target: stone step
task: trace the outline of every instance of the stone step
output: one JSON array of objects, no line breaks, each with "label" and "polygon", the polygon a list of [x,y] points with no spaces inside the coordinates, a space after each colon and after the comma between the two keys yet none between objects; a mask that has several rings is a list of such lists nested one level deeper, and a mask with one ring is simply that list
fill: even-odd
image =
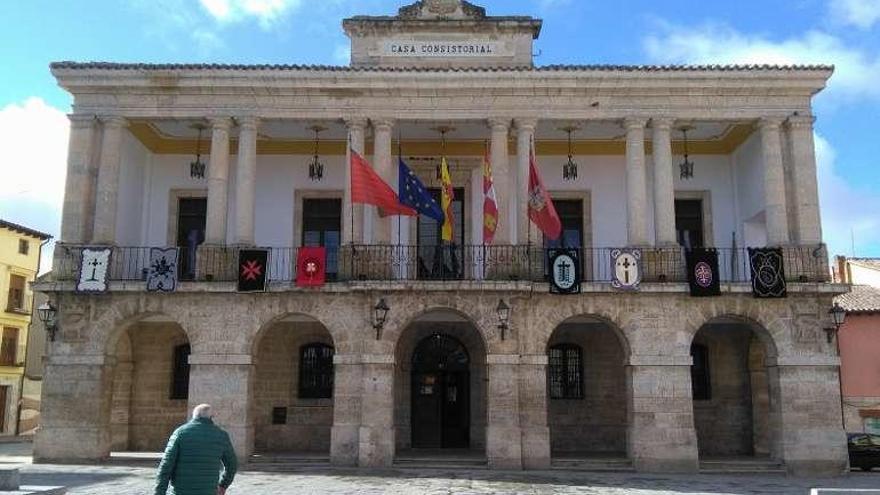
[{"label": "stone step", "polygon": [[555,470],[589,471],[600,472],[630,472],[634,471],[632,463],[629,459],[621,458],[591,458],[553,458],[551,461],[551,468]]},{"label": "stone step", "polygon": [[248,469],[252,470],[270,472],[283,472],[299,470],[303,468],[330,467],[330,460],[329,455],[317,453],[270,453],[268,454],[254,454],[249,459]]},{"label": "stone step", "polygon": [[785,473],[784,465],[780,462],[768,459],[745,459],[731,459],[701,460],[699,464],[700,472],[710,474],[741,473]]},{"label": "stone step", "polygon": [[484,458],[477,458],[433,457],[429,457],[416,456],[412,457],[396,457],[393,464],[394,468],[411,469],[435,469],[439,470],[474,469],[488,469],[488,461]]}]

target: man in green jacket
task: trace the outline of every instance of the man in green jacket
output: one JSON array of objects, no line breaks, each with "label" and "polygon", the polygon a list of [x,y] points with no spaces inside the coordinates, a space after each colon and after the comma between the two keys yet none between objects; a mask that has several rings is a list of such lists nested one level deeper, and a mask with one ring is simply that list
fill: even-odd
[{"label": "man in green jacket", "polygon": [[[227,433],[213,423],[211,405],[203,404],[194,408],[191,421],[180,427],[171,435],[158,471],[155,495],[166,495],[170,482],[173,495],[224,495],[227,489],[233,481],[237,468],[237,459]],[[220,477],[221,462],[224,469]]]}]

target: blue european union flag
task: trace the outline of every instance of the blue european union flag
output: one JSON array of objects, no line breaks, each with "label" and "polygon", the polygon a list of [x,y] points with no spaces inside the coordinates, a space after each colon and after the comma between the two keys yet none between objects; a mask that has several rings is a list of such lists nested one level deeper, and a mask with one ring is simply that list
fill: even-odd
[{"label": "blue european union flag", "polygon": [[419,213],[434,219],[442,224],[445,220],[445,216],[441,208],[438,204],[432,197],[423,184],[407,165],[399,158],[399,199],[400,203],[413,209]]}]

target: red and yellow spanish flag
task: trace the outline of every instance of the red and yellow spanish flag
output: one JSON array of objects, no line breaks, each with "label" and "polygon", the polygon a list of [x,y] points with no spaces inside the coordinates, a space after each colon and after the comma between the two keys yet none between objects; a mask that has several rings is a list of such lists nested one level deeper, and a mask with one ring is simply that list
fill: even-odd
[{"label": "red and yellow spanish flag", "polygon": [[484,154],[483,167],[483,191],[484,195],[483,214],[483,244],[489,244],[493,243],[498,224],[499,214],[497,204],[496,192],[494,186],[491,163],[488,148]]},{"label": "red and yellow spanish flag", "polygon": [[445,216],[445,220],[442,227],[441,237],[442,241],[450,242],[454,242],[454,216],[453,212],[454,192],[447,160],[443,157],[441,163],[441,208]]}]

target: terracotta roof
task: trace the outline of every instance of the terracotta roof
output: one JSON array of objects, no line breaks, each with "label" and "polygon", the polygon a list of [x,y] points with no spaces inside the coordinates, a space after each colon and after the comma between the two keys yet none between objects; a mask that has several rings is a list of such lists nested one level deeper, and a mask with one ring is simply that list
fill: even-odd
[{"label": "terracotta roof", "polygon": [[0,228],[5,228],[11,231],[27,235],[43,240],[47,240],[52,238],[52,236],[48,234],[20,225],[0,219]]},{"label": "terracotta roof", "polygon": [[87,62],[61,61],[50,64],[51,69],[68,70],[189,70],[268,71],[324,71],[347,72],[549,72],[588,71],[663,72],[702,72],[706,71],[721,72],[765,71],[822,71],[835,70],[833,65],[685,65],[615,65],[607,64],[585,65],[560,65],[508,67],[466,67],[454,68],[412,67],[362,67],[319,65],[279,64],[261,64],[175,63],[163,64],[141,63]]},{"label": "terracotta roof", "polygon": [[875,270],[880,270],[880,258],[847,258],[847,261],[852,264]]},{"label": "terracotta roof", "polygon": [[839,303],[848,313],[880,313],[880,288],[864,285],[852,286],[851,292],[835,298],[835,302]]}]

